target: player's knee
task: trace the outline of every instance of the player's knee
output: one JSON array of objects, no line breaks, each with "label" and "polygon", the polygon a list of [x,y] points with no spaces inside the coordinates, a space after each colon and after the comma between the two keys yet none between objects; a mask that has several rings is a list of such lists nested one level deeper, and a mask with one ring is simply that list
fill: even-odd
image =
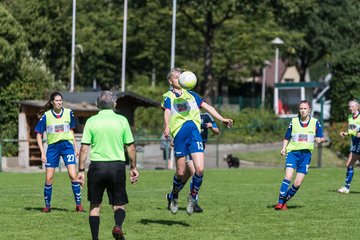
[{"label": "player's knee", "polygon": [[298,186],[299,188],[302,183],[302,180],[295,180],[293,184],[294,184],[294,186],[298,188]]},{"label": "player's knee", "polygon": [[53,183],[53,179],[55,178],[52,177],[46,177],[46,181],[45,179],[46,183],[47,184],[49,185]]},{"label": "player's knee", "polygon": [[177,171],[176,175],[178,179],[184,179],[185,175],[185,171]]},{"label": "player's knee", "polygon": [[352,167],[354,166],[356,161],[351,161],[353,160],[349,161],[348,161],[346,165],[347,168]]},{"label": "player's knee", "polygon": [[202,176],[204,172],[204,168],[199,168],[195,170],[195,172],[198,176]]},{"label": "player's knee", "polygon": [[293,173],[287,173],[289,172],[286,173],[284,178],[289,181],[291,181],[293,177]]},{"label": "player's knee", "polygon": [[100,214],[100,212],[101,204],[90,204],[90,208],[89,215],[92,216],[99,216]]},{"label": "player's knee", "polygon": [[77,176],[75,175],[71,175],[69,176],[71,181],[72,182],[77,182]]}]

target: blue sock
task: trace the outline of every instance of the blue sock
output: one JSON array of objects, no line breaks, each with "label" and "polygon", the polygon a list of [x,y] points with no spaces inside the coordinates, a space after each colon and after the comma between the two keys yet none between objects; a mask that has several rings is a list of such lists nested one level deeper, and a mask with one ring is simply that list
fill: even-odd
[{"label": "blue sock", "polygon": [[191,192],[191,196],[192,194],[193,199],[196,199],[202,183],[203,179],[203,175],[201,176],[200,176],[195,173],[193,176],[192,180],[192,184],[193,186]]},{"label": "blue sock", "polygon": [[44,194],[45,206],[49,208],[50,208],[51,204],[52,190],[52,184],[49,184],[49,185],[45,183],[44,188]]},{"label": "blue sock", "polygon": [[295,187],[293,184],[290,189],[288,191],[286,197],[286,201],[290,200],[297,192],[300,187],[299,185],[299,187]]},{"label": "blue sock", "polygon": [[190,194],[192,192],[194,184],[193,186],[193,180],[191,180],[189,185],[190,189]]},{"label": "blue sock", "polygon": [[175,176],[174,174],[173,181],[173,189],[170,195],[171,198],[178,198],[178,194],[184,186],[184,183],[182,183],[182,179],[177,178],[176,174]]},{"label": "blue sock", "polygon": [[284,179],[281,185],[279,193],[279,198],[278,202],[279,204],[283,204],[285,201],[286,196],[288,191],[289,186],[291,181],[290,181],[286,179]]},{"label": "blue sock", "polygon": [[[193,182],[191,179],[190,184],[190,193],[192,193],[193,189]],[[198,193],[196,196],[196,201],[198,201]]]},{"label": "blue sock", "polygon": [[347,170],[345,184],[345,186],[348,190],[350,187],[350,186],[354,173],[354,168],[352,167],[348,167]]},{"label": "blue sock", "polygon": [[78,182],[72,182],[72,188],[76,204],[76,205],[80,205],[81,203],[81,196],[80,183]]}]

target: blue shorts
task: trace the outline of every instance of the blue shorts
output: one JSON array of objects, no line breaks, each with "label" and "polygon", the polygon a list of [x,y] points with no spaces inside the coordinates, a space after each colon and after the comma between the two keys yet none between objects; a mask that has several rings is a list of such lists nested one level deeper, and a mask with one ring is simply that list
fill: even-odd
[{"label": "blue shorts", "polygon": [[183,124],[183,125],[177,134],[174,139],[174,154],[176,157],[180,157],[188,155],[192,153],[199,152],[204,152],[204,150],[202,140],[200,133],[200,132],[193,121],[188,121]]},{"label": "blue shorts", "polygon": [[[187,155],[186,158],[186,163],[189,163],[187,162],[192,161],[192,159],[191,155]],[[205,148],[206,142],[203,142],[203,150],[205,150]]]},{"label": "blue shorts", "polygon": [[308,173],[309,165],[310,167],[312,153],[308,150],[298,150],[296,151],[292,151],[287,153],[286,160],[285,168],[292,168],[296,169],[297,173],[302,173],[306,175]]},{"label": "blue shorts", "polygon": [[353,136],[352,139],[351,152],[357,155],[360,155],[360,138],[356,137]]},{"label": "blue shorts", "polygon": [[65,164],[65,166],[72,164],[76,164],[76,158],[73,144],[66,140],[64,141],[60,141],[49,145],[46,154],[47,162],[45,163],[45,167],[55,168],[59,166],[60,155],[62,157]]}]

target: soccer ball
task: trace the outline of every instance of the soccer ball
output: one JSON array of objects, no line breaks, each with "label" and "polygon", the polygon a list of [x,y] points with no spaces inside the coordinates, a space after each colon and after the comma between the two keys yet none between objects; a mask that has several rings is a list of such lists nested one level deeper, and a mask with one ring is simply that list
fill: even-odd
[{"label": "soccer ball", "polygon": [[195,87],[195,86],[197,82],[197,78],[195,74],[193,72],[189,71],[185,71],[180,75],[179,80],[179,84],[180,84],[182,88],[189,90]]}]

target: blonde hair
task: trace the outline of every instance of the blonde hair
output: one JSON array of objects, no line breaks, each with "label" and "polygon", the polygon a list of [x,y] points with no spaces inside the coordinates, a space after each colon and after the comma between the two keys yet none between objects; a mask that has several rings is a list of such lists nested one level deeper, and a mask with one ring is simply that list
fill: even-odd
[{"label": "blonde hair", "polygon": [[357,103],[355,104],[359,105],[359,101],[357,99],[353,99],[349,101],[349,103],[352,102]]},{"label": "blonde hair", "polygon": [[176,72],[180,74],[183,72],[183,69],[179,68],[172,68],[167,75],[167,80],[169,81],[171,78],[174,72],[175,73]]},{"label": "blonde hair", "polygon": [[349,104],[352,102],[356,104],[359,112],[360,110],[360,104],[358,100],[357,99],[353,99],[349,101]]}]

